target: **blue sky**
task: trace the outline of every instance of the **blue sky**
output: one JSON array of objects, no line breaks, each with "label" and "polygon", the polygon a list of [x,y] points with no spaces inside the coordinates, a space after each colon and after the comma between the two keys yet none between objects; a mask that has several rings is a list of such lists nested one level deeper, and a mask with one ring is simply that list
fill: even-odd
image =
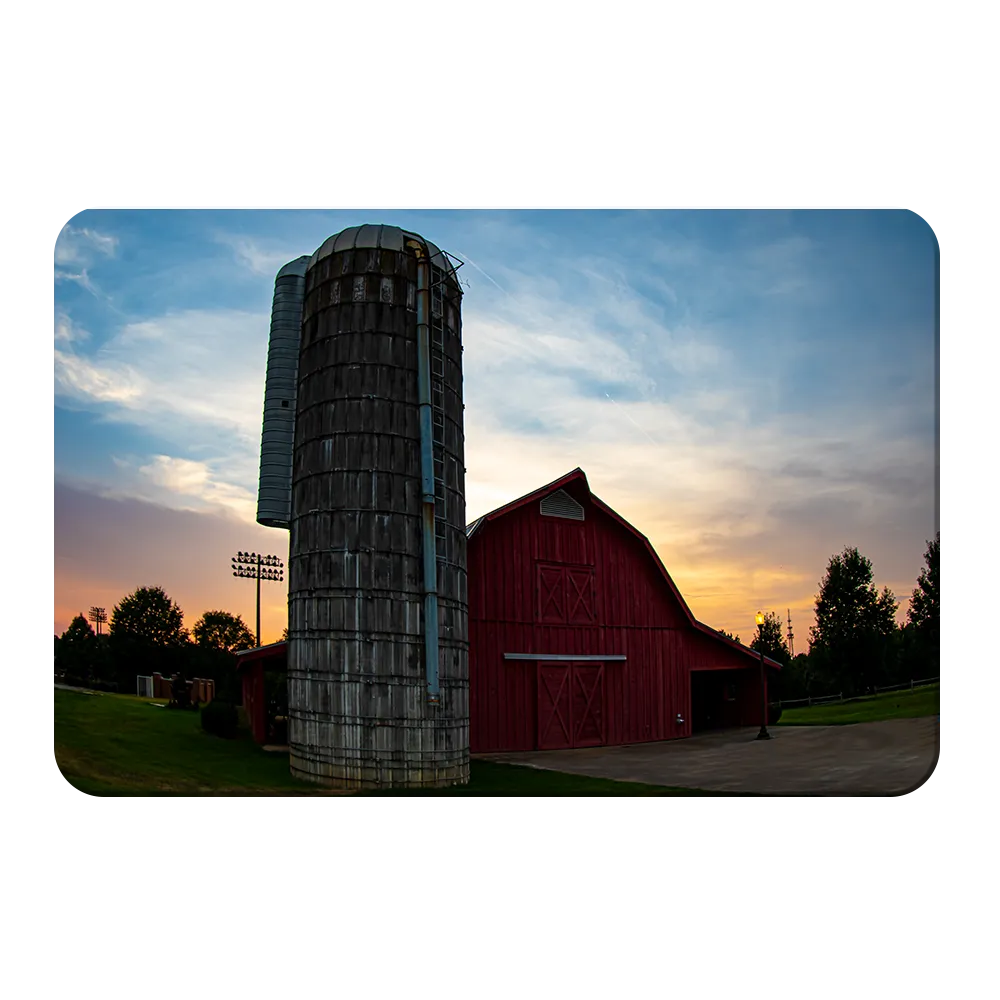
[{"label": "blue sky", "polygon": [[[463,260],[468,520],[581,465],[594,491],[648,536],[700,620],[750,637],[756,607],[792,612],[797,649],[803,648],[818,582],[832,553],[854,544],[873,560],[878,585],[888,584],[905,605],[935,526],[936,241],[920,217],[903,211],[171,211],[84,211],[62,229],[55,251],[56,632],[78,609],[115,601],[140,583],[160,583],[182,604],[189,623],[211,606],[252,615],[252,589],[228,576],[229,547],[287,551],[287,534],[253,524],[270,299],[276,270],[346,226],[377,221],[411,228]],[[273,587],[265,609],[265,642],[283,627],[284,593]]]}]

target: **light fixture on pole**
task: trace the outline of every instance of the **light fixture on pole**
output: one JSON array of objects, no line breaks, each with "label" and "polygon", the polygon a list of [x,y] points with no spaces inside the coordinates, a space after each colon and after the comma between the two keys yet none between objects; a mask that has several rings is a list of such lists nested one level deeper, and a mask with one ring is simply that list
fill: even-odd
[{"label": "light fixture on pole", "polygon": [[764,612],[758,611],[756,615],[756,621],[758,628],[758,650],[760,662],[760,693],[761,715],[761,727],[756,740],[772,739],[766,727],[767,713],[766,686],[765,668],[761,629],[765,621]]},{"label": "light fixture on pole", "polygon": [[105,607],[90,607],[88,614],[88,619],[96,625],[96,634],[101,636],[101,627],[102,623],[107,623],[108,619]]},{"label": "light fixture on pole", "polygon": [[232,559],[232,565],[233,575],[238,577],[256,579],[256,646],[261,646],[260,631],[260,583],[262,579],[272,581],[279,582],[283,581],[283,565],[278,557],[271,555],[263,555],[253,552],[246,552],[240,551]]}]

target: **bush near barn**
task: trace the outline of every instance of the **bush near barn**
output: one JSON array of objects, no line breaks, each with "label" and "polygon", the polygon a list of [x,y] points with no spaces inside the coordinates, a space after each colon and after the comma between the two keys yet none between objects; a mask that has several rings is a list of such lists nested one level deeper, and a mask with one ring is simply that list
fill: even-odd
[{"label": "bush near barn", "polygon": [[218,700],[214,700],[201,709],[201,726],[207,732],[228,739],[236,738],[238,731],[238,715],[236,707],[229,702]]}]

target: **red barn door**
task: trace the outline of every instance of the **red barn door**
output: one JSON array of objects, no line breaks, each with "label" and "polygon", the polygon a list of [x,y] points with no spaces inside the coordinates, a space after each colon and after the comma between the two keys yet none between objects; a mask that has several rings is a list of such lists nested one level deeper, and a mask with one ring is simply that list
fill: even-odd
[{"label": "red barn door", "polygon": [[572,664],[573,684],[572,710],[574,740],[573,745],[578,747],[601,745],[605,744],[604,701],[604,665],[600,663]]},{"label": "red barn door", "polygon": [[538,670],[537,701],[538,749],[557,749],[571,747],[573,743],[571,671],[568,664],[553,664],[539,663]]},{"label": "red barn door", "polygon": [[538,749],[551,749],[603,745],[606,740],[604,702],[604,663],[581,663],[539,663],[538,668],[537,695]]}]

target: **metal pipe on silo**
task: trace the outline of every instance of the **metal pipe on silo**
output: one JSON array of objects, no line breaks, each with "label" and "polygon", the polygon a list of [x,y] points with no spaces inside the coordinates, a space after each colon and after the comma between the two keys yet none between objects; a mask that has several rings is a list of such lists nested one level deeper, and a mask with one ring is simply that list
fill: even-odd
[{"label": "metal pipe on silo", "polygon": [[419,417],[421,460],[422,517],[422,536],[424,583],[424,614],[425,664],[428,700],[436,704],[439,697],[439,668],[436,546],[435,531],[435,504],[432,414],[431,410],[429,310],[429,258],[426,248],[416,241],[410,240],[406,245],[414,249],[417,260],[417,277],[416,300],[417,322]]}]

